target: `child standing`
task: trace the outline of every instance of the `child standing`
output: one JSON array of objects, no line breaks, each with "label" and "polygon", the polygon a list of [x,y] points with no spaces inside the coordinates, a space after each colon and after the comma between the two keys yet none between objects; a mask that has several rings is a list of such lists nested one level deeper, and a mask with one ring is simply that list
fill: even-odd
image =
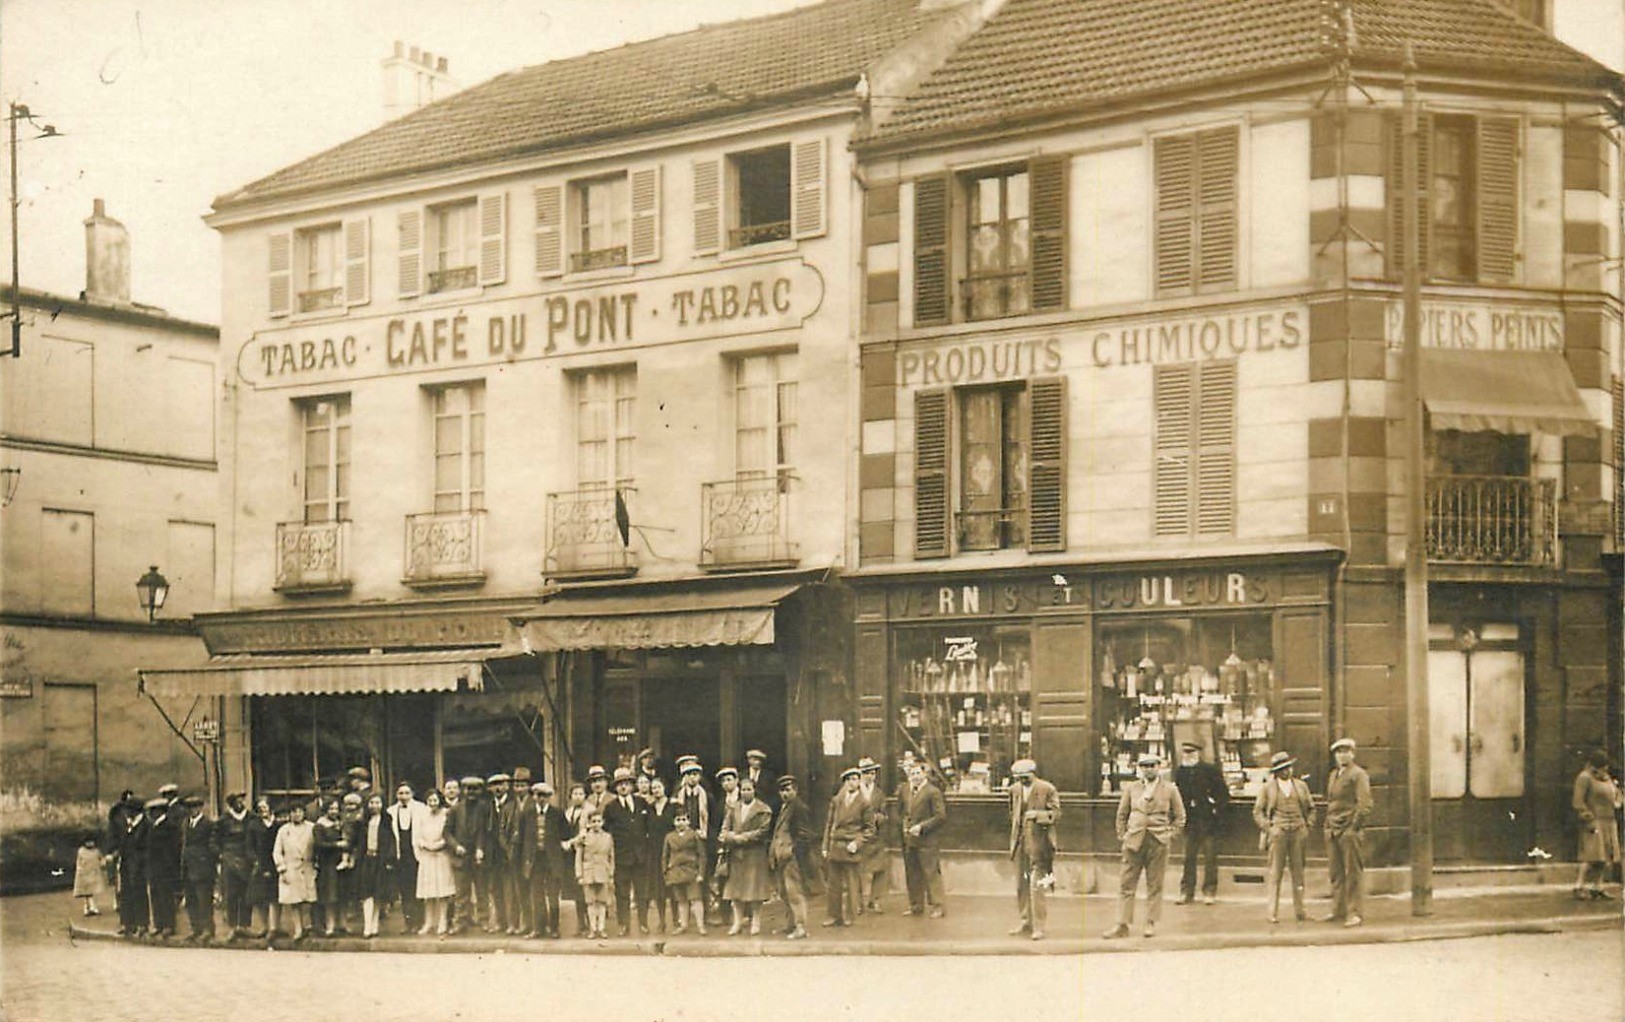
[{"label": "child standing", "polygon": [[589,809],[585,817],[586,830],[579,838],[576,851],[575,874],[587,907],[589,930],[588,937],[606,938],[607,913],[610,900],[615,869],[613,838],[603,828],[603,815],[598,809]]},{"label": "child standing", "polygon": [[98,847],[96,834],[87,834],[76,853],[73,895],[83,901],[83,914],[88,917],[100,915],[96,902],[96,897],[106,893],[106,882],[103,870],[103,859]]},{"label": "child standing", "polygon": [[666,835],[662,849],[660,867],[668,896],[676,905],[676,926],[673,932],[678,935],[686,932],[691,911],[695,926],[701,935],[706,935],[703,888],[699,876],[705,850],[703,837],[691,827],[687,813],[677,813],[673,819],[674,829]]}]

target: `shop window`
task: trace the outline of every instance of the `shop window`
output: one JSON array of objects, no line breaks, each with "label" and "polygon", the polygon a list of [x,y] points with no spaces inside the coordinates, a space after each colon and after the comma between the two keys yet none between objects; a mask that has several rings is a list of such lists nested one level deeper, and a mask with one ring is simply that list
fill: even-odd
[{"label": "shop window", "polygon": [[484,383],[477,382],[430,389],[434,431],[434,487],[433,510],[438,513],[484,510],[485,497],[484,406]]},{"label": "shop window", "polygon": [[628,260],[629,216],[627,176],[622,173],[573,183],[569,189],[572,203],[573,243],[570,259],[570,270],[577,272],[626,265]]},{"label": "shop window", "polygon": [[351,461],[350,397],[346,394],[297,401],[302,432],[303,520],[307,523],[348,521]]},{"label": "shop window", "polygon": [[1186,295],[1235,290],[1238,284],[1239,245],[1238,209],[1239,131],[1234,125],[1204,131],[1156,138],[1153,147],[1155,204],[1155,283],[1158,296]]},{"label": "shop window", "polygon": [[575,375],[577,439],[577,482],[580,489],[605,489],[630,490],[634,483],[636,367],[618,368],[583,371]]},{"label": "shop window", "polygon": [[382,758],[381,725],[384,716],[381,696],[293,696],[253,697],[250,702],[253,741],[253,767],[256,790],[266,793],[312,793],[324,784],[339,781],[348,769],[357,765],[371,768]]},{"label": "shop window", "polygon": [[1153,751],[1171,763],[1183,741],[1193,741],[1202,747],[1204,757],[1220,766],[1234,795],[1254,797],[1267,776],[1270,758],[1277,745],[1276,722],[1280,704],[1270,614],[1250,615],[1217,615],[1207,618],[1172,618],[1103,624],[1097,632],[1097,647],[1101,652],[1097,681],[1104,732],[1100,738],[1100,793],[1107,796],[1120,790],[1122,782],[1133,776],[1138,755]]},{"label": "shop window", "polygon": [[1154,373],[1155,436],[1154,495],[1154,534],[1159,537],[1199,537],[1231,535],[1235,528],[1236,425],[1237,367],[1233,360],[1156,366]]},{"label": "shop window", "polygon": [[733,359],[735,435],[735,472],[738,479],[778,478],[780,491],[784,492],[794,474],[794,460],[798,426],[797,389],[798,354],[794,351],[741,357]]},{"label": "shop window", "polygon": [[[1419,258],[1426,279],[1461,282],[1507,283],[1515,280],[1517,255],[1520,124],[1515,118],[1432,114],[1419,114],[1417,149],[1417,202],[1421,212],[1417,239]],[[1405,199],[1401,185],[1403,149],[1400,118],[1390,121],[1387,218],[1389,274],[1395,278],[1403,276]]]},{"label": "shop window", "polygon": [[972,626],[898,631],[895,642],[895,675],[899,680],[897,722],[903,736],[901,759],[923,761],[952,794],[991,794],[1004,790],[1013,761],[1032,754],[1031,677],[1031,641],[1028,631]]},{"label": "shop window", "polygon": [[504,692],[460,693],[441,696],[440,712],[441,728],[440,740],[444,775],[448,777],[488,773],[496,768],[511,773],[517,766],[526,766],[536,778],[546,777],[543,752],[546,735],[542,693],[534,688]]},{"label": "shop window", "polygon": [[1506,434],[1490,431],[1468,432],[1453,430],[1436,430],[1429,433],[1427,439],[1428,476],[1473,476],[1528,477],[1531,467],[1531,453],[1530,438],[1526,435]]}]

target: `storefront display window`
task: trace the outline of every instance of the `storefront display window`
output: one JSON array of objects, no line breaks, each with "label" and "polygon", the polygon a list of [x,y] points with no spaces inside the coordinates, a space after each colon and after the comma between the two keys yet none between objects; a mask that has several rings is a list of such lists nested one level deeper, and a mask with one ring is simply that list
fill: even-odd
[{"label": "storefront display window", "polygon": [[373,767],[381,747],[378,722],[382,719],[379,696],[288,696],[256,697],[252,700],[251,715],[254,738],[254,772],[257,788],[264,792],[307,794],[316,791],[321,782],[333,780],[353,766]]},{"label": "storefront display window", "polygon": [[1028,630],[959,625],[946,628],[910,629],[897,632],[895,655],[898,688],[897,722],[902,738],[900,757],[904,761],[925,760],[950,794],[991,794],[1004,790],[1012,762],[1032,753],[1031,691],[1032,687],[1031,639]]},{"label": "storefront display window", "polygon": [[1105,731],[1100,740],[1100,795],[1112,795],[1133,774],[1137,757],[1149,750],[1172,762],[1182,741],[1194,741],[1203,748],[1202,756],[1221,766],[1234,796],[1254,797],[1262,785],[1275,744],[1279,709],[1277,672],[1270,614],[1229,615],[1198,617],[1161,617],[1099,626],[1097,688]]}]

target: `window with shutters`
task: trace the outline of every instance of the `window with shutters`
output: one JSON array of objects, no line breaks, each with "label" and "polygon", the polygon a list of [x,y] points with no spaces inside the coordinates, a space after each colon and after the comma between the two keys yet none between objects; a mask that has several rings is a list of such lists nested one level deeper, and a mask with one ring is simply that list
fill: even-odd
[{"label": "window with shutters", "polygon": [[728,235],[728,248],[733,249],[769,242],[789,239],[792,235],[791,211],[792,191],[791,147],[786,143],[747,152],[732,154],[728,159],[731,214]]},{"label": "window with shutters", "polygon": [[572,248],[570,254],[570,268],[573,273],[627,264],[630,232],[630,212],[627,174],[620,173],[571,183],[570,189]]},{"label": "window with shutters", "polygon": [[351,454],[350,395],[345,394],[298,400],[302,440],[303,520],[307,523],[336,522],[349,520]]},{"label": "window with shutters", "polygon": [[433,512],[440,513],[483,510],[485,506],[484,387],[483,381],[430,388],[434,439],[434,479]]},{"label": "window with shutters", "polygon": [[1159,537],[1199,537],[1232,535],[1235,528],[1235,454],[1237,367],[1233,360],[1156,366],[1154,375],[1155,433],[1154,444],[1154,534]]},{"label": "window with shutters", "polygon": [[1025,165],[1015,169],[1002,170],[969,178],[966,182],[966,277],[961,283],[966,319],[989,319],[1024,314],[1031,310],[1030,178]]},{"label": "window with shutters", "polygon": [[427,248],[429,255],[428,292],[433,293],[476,287],[478,279],[481,238],[477,201],[472,198],[430,208],[427,217],[428,229]]},{"label": "window with shutters", "polygon": [[1238,211],[1239,131],[1234,125],[1197,132],[1156,138],[1153,144],[1155,216],[1155,285],[1159,297],[1228,291],[1238,288],[1239,243]]},{"label": "window with shutters", "polygon": [[956,512],[958,547],[963,550],[990,550],[1025,546],[1026,530],[1028,455],[1024,386],[966,389],[959,392],[960,427],[958,508]]},{"label": "window with shutters", "polygon": [[635,479],[634,450],[635,445],[636,367],[627,366],[605,369],[584,370],[572,375],[576,403],[577,483],[580,490],[600,489],[631,490]]},{"label": "window with shutters", "polygon": [[1613,409],[1612,430],[1612,462],[1614,477],[1612,505],[1613,534],[1616,553],[1625,553],[1625,377],[1614,376],[1611,381],[1611,397]]},{"label": "window with shutters", "polygon": [[735,472],[738,479],[777,477],[780,491],[785,492],[794,473],[794,460],[798,422],[797,397],[797,354],[792,351],[739,357],[733,360],[735,439]]},{"label": "window with shutters", "polygon": [[[1510,283],[1517,277],[1519,221],[1520,125],[1516,119],[1505,117],[1434,114],[1425,112],[1418,117],[1417,173],[1419,219],[1417,245],[1425,279],[1446,282]],[[1401,185],[1403,150],[1400,118],[1394,117],[1389,127],[1388,217],[1388,264],[1391,277],[1403,275],[1405,202]]]},{"label": "window with shutters", "polygon": [[301,229],[295,232],[295,255],[294,272],[298,288],[297,295],[298,311],[304,313],[336,308],[343,304],[344,293],[345,265],[341,224],[333,223]]}]

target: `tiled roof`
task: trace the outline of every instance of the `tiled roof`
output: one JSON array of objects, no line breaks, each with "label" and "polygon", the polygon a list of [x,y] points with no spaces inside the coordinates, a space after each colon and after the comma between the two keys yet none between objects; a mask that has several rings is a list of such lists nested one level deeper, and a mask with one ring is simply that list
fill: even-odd
[{"label": "tiled roof", "polygon": [[[1331,65],[1322,40],[1324,0],[1009,0],[999,13],[954,52],[870,137],[866,144],[882,145],[1033,118],[1156,93],[1176,92],[1228,80]],[[1471,72],[1600,86],[1614,79],[1607,69],[1487,0],[1353,0],[1354,68],[1399,65],[1406,39],[1411,40],[1419,70]]]},{"label": "tiled roof", "polygon": [[780,14],[708,26],[683,33],[542,64],[498,76],[218,198],[214,207],[223,209],[254,200],[562,147],[764,106],[794,98],[823,95],[855,83],[866,68],[943,13],[918,10],[919,0],[827,0]]}]

